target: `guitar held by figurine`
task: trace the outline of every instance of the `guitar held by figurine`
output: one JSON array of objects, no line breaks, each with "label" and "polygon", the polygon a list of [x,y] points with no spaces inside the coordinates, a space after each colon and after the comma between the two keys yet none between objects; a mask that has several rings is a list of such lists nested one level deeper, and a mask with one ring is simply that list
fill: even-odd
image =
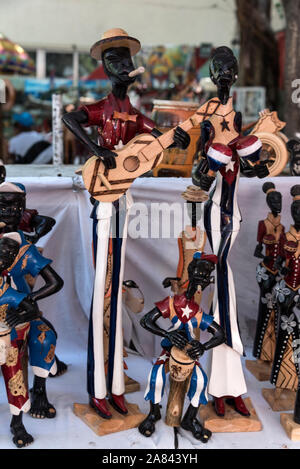
[{"label": "guitar held by figurine", "polygon": [[[175,129],[172,129],[156,138],[150,134],[140,134],[135,137],[119,151],[116,151],[116,167],[112,169],[107,169],[101,159],[97,156],[93,156],[87,160],[82,169],[82,176],[86,188],[95,199],[104,202],[112,202],[120,198],[127,190],[136,178],[155,168],[161,161],[163,156],[162,152],[174,143],[174,133]],[[215,98],[202,105],[195,114],[179,125],[183,130],[187,131],[196,126],[213,114],[217,110],[220,105],[219,99]]]}]

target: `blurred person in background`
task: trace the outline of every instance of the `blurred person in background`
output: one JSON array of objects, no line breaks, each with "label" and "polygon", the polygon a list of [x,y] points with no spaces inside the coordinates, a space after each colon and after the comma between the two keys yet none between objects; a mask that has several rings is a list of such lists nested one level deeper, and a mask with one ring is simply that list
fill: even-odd
[{"label": "blurred person in background", "polygon": [[37,164],[47,164],[52,162],[52,156],[53,152],[51,144],[45,135],[33,129],[34,124],[34,120],[29,112],[23,112],[20,114],[14,114],[13,117],[15,135],[9,140],[8,151],[15,164],[28,164],[32,163]]}]

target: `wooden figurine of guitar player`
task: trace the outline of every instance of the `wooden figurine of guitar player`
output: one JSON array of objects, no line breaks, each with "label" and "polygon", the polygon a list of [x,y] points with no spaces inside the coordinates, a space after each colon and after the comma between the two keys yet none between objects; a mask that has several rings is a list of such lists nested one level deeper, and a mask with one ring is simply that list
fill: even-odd
[{"label": "wooden figurine of guitar player", "polygon": [[203,123],[201,132],[202,158],[193,176],[193,183],[204,190],[209,191],[212,184],[216,183],[204,208],[204,226],[213,252],[218,258],[216,273],[216,283],[212,311],[216,322],[222,326],[226,335],[226,343],[212,350],[212,364],[208,391],[214,398],[215,410],[218,416],[225,417],[225,407],[224,398],[229,397],[236,412],[248,417],[250,413],[241,397],[247,390],[242,367],[241,358],[244,351],[238,325],[237,308],[234,281],[232,272],[228,262],[229,254],[240,228],[241,218],[237,202],[237,193],[240,170],[248,177],[256,176],[263,178],[269,174],[266,165],[260,162],[259,157],[262,143],[255,135],[241,136],[241,113],[235,112],[230,91],[238,76],[238,66],[237,61],[230,48],[224,46],[216,49],[213,53],[210,63],[210,75],[212,80],[217,87],[218,95],[215,99],[219,104],[216,110]]},{"label": "wooden figurine of guitar player", "polygon": [[[123,196],[136,175],[136,170],[141,164],[138,156],[127,153],[125,158],[121,156],[122,150],[117,153],[116,148],[123,144],[130,147],[133,138],[140,149],[149,141],[153,141],[162,134],[155,127],[155,123],[143,115],[131,105],[127,92],[128,87],[134,82],[140,70],[134,68],[132,57],[140,50],[141,44],[136,38],[130,37],[123,29],[112,29],[105,32],[99,41],[91,47],[91,57],[102,61],[104,69],[112,85],[112,92],[105,98],[93,104],[83,106],[76,111],[64,115],[63,122],[90,150],[94,156],[88,160],[82,170],[83,178],[87,188],[95,199],[100,200],[97,210],[97,248],[95,254],[96,266],[93,301],[91,308],[88,351],[88,385],[89,403],[101,417],[108,419],[112,417],[106,399],[108,394],[110,404],[117,412],[126,415],[128,411],[124,398],[123,348],[122,329],[122,288],[128,215],[132,201],[129,193]],[[110,311],[110,324],[108,378],[106,383],[103,349],[103,324],[105,284],[107,268],[108,251],[110,242],[112,246],[112,277]],[[168,145],[173,144],[184,149],[189,145],[190,136],[180,128],[176,128]],[[98,143],[92,141],[84,130],[85,126],[98,126]],[[146,154],[142,159],[146,164],[141,174],[148,171],[158,163],[158,156],[148,161]],[[162,146],[157,143],[160,149],[158,155],[162,152]],[[143,134],[141,139],[138,134]]]},{"label": "wooden figurine of guitar player", "polygon": [[[203,291],[212,281],[211,274],[215,267],[217,260],[216,256],[197,252],[188,266],[188,287],[183,293],[168,297],[161,301],[155,303],[155,308],[142,318],[141,325],[155,335],[163,337],[161,344],[163,350],[150,372],[145,397],[150,403],[150,411],[147,417],[139,426],[140,433],[147,437],[151,436],[155,430],[155,423],[161,419],[160,406],[165,387],[167,369],[174,381],[182,382],[186,380],[187,392],[190,403],[182,420],[179,414],[179,423],[182,428],[191,432],[195,438],[205,443],[209,440],[212,432],[202,426],[197,417],[199,406],[207,404],[207,395],[206,391],[207,377],[199,362],[200,358],[204,352],[223,343],[225,339],[223,330],[214,320],[213,316],[204,313],[194,299],[194,295],[200,286]],[[206,330],[214,336],[204,344],[196,339],[195,333],[196,329]],[[172,324],[168,330],[162,329],[157,323],[159,318],[169,318]],[[168,411],[176,397],[172,393],[172,383],[169,398]],[[180,407],[182,413],[183,402],[176,402],[177,412]]]},{"label": "wooden figurine of guitar player", "polygon": [[257,267],[257,280],[260,290],[257,324],[253,349],[253,355],[258,361],[246,360],[246,367],[261,381],[269,380],[275,351],[277,324],[276,303],[273,299],[273,291],[279,271],[276,262],[280,253],[280,247],[282,239],[284,235],[284,227],[281,223],[280,215],[282,206],[282,194],[276,190],[274,183],[270,182],[265,182],[262,188],[266,196],[266,201],[270,211],[266,219],[259,221],[258,225],[257,240],[258,243],[255,249],[254,256],[262,259],[260,263]]}]

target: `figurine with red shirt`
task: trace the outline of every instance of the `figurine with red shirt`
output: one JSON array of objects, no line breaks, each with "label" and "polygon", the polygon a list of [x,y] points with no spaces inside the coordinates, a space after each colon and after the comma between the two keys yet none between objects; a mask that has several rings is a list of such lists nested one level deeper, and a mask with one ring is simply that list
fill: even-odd
[{"label": "figurine with red shirt", "polygon": [[[217,262],[217,256],[196,252],[188,267],[188,286],[184,293],[168,297],[161,301],[155,303],[155,308],[145,315],[141,321],[141,325],[155,335],[163,337],[161,343],[162,353],[153,366],[149,376],[148,383],[145,393],[145,400],[150,400],[150,411],[147,417],[139,426],[140,433],[147,437],[151,436],[155,430],[155,423],[161,419],[160,405],[164,392],[166,380],[166,367],[170,367],[171,359],[176,361],[175,354],[178,349],[185,352],[188,357],[194,361],[193,367],[191,371],[191,377],[187,394],[190,401],[190,404],[180,424],[182,428],[191,432],[195,438],[205,443],[210,439],[211,432],[203,427],[196,417],[200,405],[207,405],[207,377],[198,360],[204,352],[223,343],[225,339],[223,330],[214,320],[213,316],[205,314],[195,301],[194,296],[200,286],[202,292],[213,280],[211,274]],[[206,330],[214,336],[204,344],[197,340],[195,334],[197,329]],[[167,331],[156,325],[160,317],[165,319],[169,318],[173,324]]]},{"label": "figurine with red shirt", "polygon": [[[124,398],[124,390],[122,320],[122,292],[128,213],[133,201],[128,190],[122,197],[112,202],[102,202],[96,204],[97,229],[93,230],[98,240],[94,239],[96,267],[93,299],[90,318],[88,353],[88,391],[90,404],[101,417],[109,419],[112,415],[107,405],[106,396],[108,395],[110,404],[120,413],[126,415],[128,412]],[[139,71],[134,68],[132,57],[142,48],[139,40],[130,36],[122,29],[115,28],[105,32],[100,39],[91,48],[91,56],[97,60],[102,60],[104,70],[112,85],[112,92],[105,98],[93,104],[82,106],[77,110],[63,115],[63,122],[76,137],[89,148],[91,152],[103,162],[107,171],[116,167],[117,149],[121,145],[125,145],[138,134],[148,133],[157,138],[162,134],[155,127],[155,123],[132,106],[127,93],[128,87],[134,82]],[[111,296],[108,377],[106,384],[106,378],[103,353],[103,323],[104,293],[109,240],[112,239],[112,255],[113,263]],[[184,149],[190,144],[190,136],[178,126],[174,133],[174,145]],[[98,142],[94,142],[83,129],[88,126],[98,126]]]},{"label": "figurine with red shirt", "polygon": [[[257,268],[257,281],[260,289],[260,293],[258,315],[253,351],[254,357],[267,363],[271,366],[273,361],[276,342],[275,332],[276,328],[276,305],[273,301],[272,290],[276,283],[276,279],[279,271],[276,262],[280,253],[280,246],[284,233],[285,229],[281,222],[280,214],[282,207],[282,194],[276,190],[274,183],[270,182],[265,182],[262,188],[266,196],[266,202],[271,210],[266,219],[259,221],[258,228],[257,239],[258,243],[255,249],[254,256],[262,259]],[[265,246],[265,254],[262,253]]]},{"label": "figurine with red shirt", "polygon": [[282,238],[281,243],[280,255],[277,260],[277,264],[283,277],[275,286],[273,290],[278,312],[278,322],[276,346],[270,382],[275,385],[277,389],[284,389],[297,391],[294,413],[294,421],[300,425],[300,392],[299,388],[300,374],[299,362],[300,352],[300,318],[299,314],[300,304],[300,185],[296,185],[291,188],[290,192],[293,198],[293,202],[291,206],[291,213],[294,223]]}]

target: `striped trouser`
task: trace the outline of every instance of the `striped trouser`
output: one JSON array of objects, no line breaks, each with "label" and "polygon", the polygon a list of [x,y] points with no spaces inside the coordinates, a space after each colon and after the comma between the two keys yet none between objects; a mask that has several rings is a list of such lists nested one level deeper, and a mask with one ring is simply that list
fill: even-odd
[{"label": "striped trouser", "polygon": [[[87,382],[88,394],[98,399],[104,399],[108,392],[117,395],[121,395],[125,393],[123,354],[122,309],[122,287],[124,271],[128,216],[131,200],[128,193],[125,200],[121,201],[123,209],[115,216],[113,204],[109,202],[100,202],[97,212],[97,232],[94,233],[96,266],[93,299],[91,309],[89,328]],[[112,239],[113,259],[110,313],[109,354],[108,360],[107,381],[106,377],[103,336],[104,326],[104,296],[109,240]]]},{"label": "striped trouser", "polygon": [[[164,350],[153,366],[149,375],[147,387],[144,396],[145,400],[149,400],[155,404],[161,402],[164,393],[166,378],[166,368],[168,368],[170,354]],[[206,392],[207,384],[207,377],[205,373],[198,362],[195,362],[195,365],[191,377],[189,388],[187,394],[192,406],[197,408],[201,404],[206,405],[208,401],[207,390]]]}]

